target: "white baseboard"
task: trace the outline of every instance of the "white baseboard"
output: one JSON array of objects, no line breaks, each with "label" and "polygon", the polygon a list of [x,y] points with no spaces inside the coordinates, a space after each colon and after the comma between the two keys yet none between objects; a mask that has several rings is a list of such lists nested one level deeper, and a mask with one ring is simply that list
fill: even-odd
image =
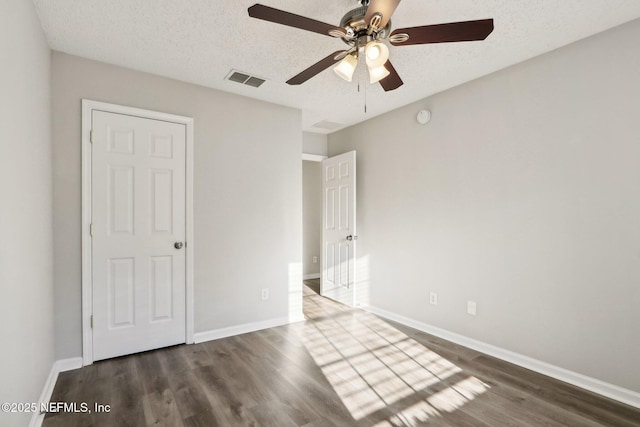
[{"label": "white baseboard", "polygon": [[517,353],[440,328],[388,311],[372,306],[364,306],[360,308],[379,316],[464,346],[534,371],[618,401],[640,409],[640,393],[627,389],[569,370]]},{"label": "white baseboard", "polygon": [[[38,403],[45,402],[49,402],[56,384],[59,373],[80,368],[82,367],[82,358],[80,357],[60,360],[54,362],[45,383]],[[29,424],[30,427],[40,427],[44,419],[45,413],[34,412],[34,413]]]},{"label": "white baseboard", "polygon": [[240,325],[202,332],[198,332],[194,334],[194,340],[195,344],[218,339],[243,334],[280,326],[291,323],[289,317],[282,317],[263,321],[248,323]]},{"label": "white baseboard", "polygon": [[83,366],[83,362],[82,357],[76,357],[74,358],[64,359],[56,361],[54,365],[57,369],[58,372],[64,372],[81,368]]},{"label": "white baseboard", "polygon": [[308,274],[303,276],[303,280],[318,279],[320,278],[320,273],[316,273],[314,274]]}]

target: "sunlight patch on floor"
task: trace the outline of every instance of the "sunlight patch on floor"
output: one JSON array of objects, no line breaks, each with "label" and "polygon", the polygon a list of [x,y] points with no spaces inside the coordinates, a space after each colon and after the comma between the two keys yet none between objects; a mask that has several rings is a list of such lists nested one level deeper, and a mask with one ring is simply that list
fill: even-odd
[{"label": "sunlight patch on floor", "polygon": [[[446,379],[463,374],[462,369],[419,343],[372,314],[359,311],[355,312],[348,307],[322,300],[320,305],[318,298],[323,298],[313,294],[305,298],[305,314],[310,321],[301,332],[304,345],[355,420],[361,420],[392,405],[401,409],[377,423],[374,427],[393,426],[415,426],[429,418],[436,417],[459,408],[487,390],[489,386],[471,375],[452,385]],[[415,402],[415,393],[432,388],[435,392]]]}]

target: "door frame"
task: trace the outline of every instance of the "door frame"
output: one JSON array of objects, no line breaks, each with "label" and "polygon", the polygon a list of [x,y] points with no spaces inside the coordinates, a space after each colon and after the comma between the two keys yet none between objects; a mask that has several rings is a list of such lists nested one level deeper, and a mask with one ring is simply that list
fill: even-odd
[{"label": "door frame", "polygon": [[194,139],[193,134],[194,122],[193,118],[108,103],[86,99],[82,99],[82,130],[81,134],[82,178],[82,217],[81,224],[82,246],[82,315],[81,319],[82,333],[82,352],[83,366],[93,364],[93,340],[91,320],[93,313],[92,274],[92,256],[90,228],[92,215],[91,210],[92,191],[91,174],[91,158],[92,154],[91,141],[92,113],[95,110],[181,124],[185,125],[186,135],[185,171],[186,209],[185,214],[186,225],[185,266],[186,270],[185,285],[185,302],[186,306],[185,333],[186,344],[194,344],[194,292],[193,269],[194,251],[193,226],[193,145]]}]

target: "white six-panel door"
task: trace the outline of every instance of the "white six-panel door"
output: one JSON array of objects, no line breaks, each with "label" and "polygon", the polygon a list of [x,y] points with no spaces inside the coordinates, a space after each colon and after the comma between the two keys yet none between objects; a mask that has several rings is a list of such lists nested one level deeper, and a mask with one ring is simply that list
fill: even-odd
[{"label": "white six-panel door", "polygon": [[99,360],[185,342],[185,238],[186,232],[185,205],[185,125],[157,120],[93,110],[92,115],[91,205],[92,226],[93,360]]},{"label": "white six-panel door", "polygon": [[328,297],[348,305],[353,306],[355,302],[355,288],[356,230],[356,151],[352,151],[322,161],[323,196],[322,235],[323,250],[321,282],[321,295]]}]

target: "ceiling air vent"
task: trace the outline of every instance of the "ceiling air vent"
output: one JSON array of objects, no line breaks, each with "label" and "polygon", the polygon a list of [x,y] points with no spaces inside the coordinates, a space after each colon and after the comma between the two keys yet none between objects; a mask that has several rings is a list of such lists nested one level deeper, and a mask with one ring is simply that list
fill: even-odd
[{"label": "ceiling air vent", "polygon": [[257,88],[263,84],[266,80],[252,75],[234,70],[231,70],[229,74],[224,79],[228,80]]}]

